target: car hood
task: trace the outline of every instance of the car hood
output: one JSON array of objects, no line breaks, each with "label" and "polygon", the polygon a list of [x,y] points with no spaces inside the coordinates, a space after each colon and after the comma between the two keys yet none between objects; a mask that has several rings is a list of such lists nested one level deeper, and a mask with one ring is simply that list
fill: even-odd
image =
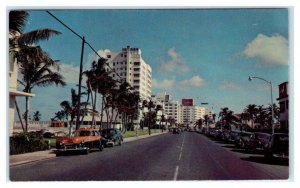
[{"label": "car hood", "polygon": [[56,141],[64,144],[66,145],[69,144],[80,144],[82,142],[89,140],[89,137],[87,136],[82,137],[81,135],[81,137],[78,137],[64,138],[59,139]]}]

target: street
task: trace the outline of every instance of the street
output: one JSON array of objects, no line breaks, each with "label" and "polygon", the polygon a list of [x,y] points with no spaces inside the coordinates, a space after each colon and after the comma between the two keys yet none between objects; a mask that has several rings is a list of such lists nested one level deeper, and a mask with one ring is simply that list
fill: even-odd
[{"label": "street", "polygon": [[257,155],[238,150],[231,145],[212,140],[203,135],[193,132],[183,132],[179,134],[169,133],[123,144],[122,146],[116,146],[112,148],[106,148],[101,152],[98,151],[92,152],[88,155],[67,155],[44,161],[10,167],[10,181],[84,181],[91,180],[98,181],[121,180],[132,180],[136,181],[147,180],[256,180],[287,179],[289,176],[289,169],[288,164],[282,163],[271,163],[264,160],[262,155]]}]

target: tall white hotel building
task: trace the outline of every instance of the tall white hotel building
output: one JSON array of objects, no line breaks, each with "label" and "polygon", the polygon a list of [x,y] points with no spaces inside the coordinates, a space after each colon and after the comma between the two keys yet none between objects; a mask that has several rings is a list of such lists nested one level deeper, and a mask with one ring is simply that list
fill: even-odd
[{"label": "tall white hotel building", "polygon": [[140,96],[140,100],[150,100],[151,96],[152,80],[152,70],[149,64],[144,61],[141,54],[143,54],[139,48],[132,48],[128,45],[127,48],[123,48],[121,52],[106,52],[106,56],[107,62],[112,69],[114,70],[111,74],[112,78],[116,80],[128,82]]}]

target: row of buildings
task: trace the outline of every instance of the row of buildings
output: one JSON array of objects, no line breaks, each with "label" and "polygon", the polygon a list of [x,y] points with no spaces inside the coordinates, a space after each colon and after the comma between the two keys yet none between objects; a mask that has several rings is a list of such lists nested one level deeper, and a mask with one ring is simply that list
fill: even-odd
[{"label": "row of buildings", "polygon": [[[208,110],[203,107],[195,105],[193,99],[182,99],[181,102],[174,100],[172,100],[169,94],[165,93],[154,95],[152,93],[152,70],[150,65],[146,63],[142,57],[141,49],[128,46],[119,52],[105,52],[105,57],[107,60],[107,70],[109,71],[112,78],[121,82],[125,81],[129,83],[135,92],[136,92],[140,95],[141,101],[145,100],[154,102],[154,104],[162,106],[161,110],[157,114],[157,120],[160,121],[162,117],[166,118],[171,118],[178,124],[189,125],[193,125],[198,119],[203,118],[207,114],[211,116],[213,112]],[[9,74],[10,82],[9,90],[10,98],[10,115],[11,133],[13,129],[14,119],[14,108],[15,110],[14,102],[16,96],[34,96],[33,94],[25,93],[16,90],[17,68],[17,63],[15,62],[13,56],[10,59],[10,70]],[[278,98],[280,106],[280,120],[282,125],[286,128],[288,127],[288,83],[285,82],[279,85],[279,98]],[[139,118],[141,118],[143,113],[141,110]],[[118,118],[120,121],[121,117]],[[87,117],[88,122],[89,117]]]},{"label": "row of buildings", "polygon": [[164,118],[170,118],[174,119],[176,123],[185,124],[194,124],[199,118],[203,118],[206,112],[204,107],[197,106],[193,104],[193,99],[183,99],[181,104],[177,101],[171,99],[170,95],[166,93],[155,95],[151,95],[152,87],[152,70],[150,65],[146,63],[142,57],[141,49],[137,48],[132,48],[128,45],[126,48],[122,48],[122,51],[118,52],[106,52],[106,57],[108,65],[107,70],[112,72],[110,73],[111,77],[122,82],[127,81],[139,95],[141,99],[141,101],[145,100],[149,101],[150,99],[156,105],[161,105],[162,109],[157,114],[157,118],[159,122],[163,114]]}]

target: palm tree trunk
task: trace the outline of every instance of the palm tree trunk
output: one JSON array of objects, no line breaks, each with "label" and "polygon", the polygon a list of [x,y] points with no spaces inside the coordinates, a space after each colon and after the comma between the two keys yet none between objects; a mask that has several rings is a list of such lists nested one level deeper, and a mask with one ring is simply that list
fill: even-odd
[{"label": "palm tree trunk", "polygon": [[[97,92],[95,90],[94,96],[93,98],[93,93],[91,89],[91,95],[91,96],[93,108],[92,119],[92,127],[94,125],[95,127],[95,115],[94,111],[95,113],[96,103],[96,98],[97,94],[96,96]],[[92,87],[91,86],[89,86],[90,88]],[[90,81],[89,84],[90,85]]]},{"label": "palm tree trunk", "polygon": [[29,120],[29,97],[27,96],[25,97],[26,101],[26,110],[25,115],[26,113],[25,120],[25,132],[29,131],[28,130]]},{"label": "palm tree trunk", "polygon": [[69,139],[71,137],[72,127],[72,122],[69,122],[68,117],[66,117],[67,121],[67,126],[69,129]]},{"label": "palm tree trunk", "polygon": [[104,104],[104,95],[102,95],[101,109],[101,114],[100,123],[99,130],[103,129],[102,128],[101,126],[102,126],[103,117],[104,107],[103,108]]},{"label": "palm tree trunk", "polygon": [[17,101],[15,98],[15,104],[18,116],[22,127],[23,132],[25,133],[26,132],[24,126],[20,112]]}]

